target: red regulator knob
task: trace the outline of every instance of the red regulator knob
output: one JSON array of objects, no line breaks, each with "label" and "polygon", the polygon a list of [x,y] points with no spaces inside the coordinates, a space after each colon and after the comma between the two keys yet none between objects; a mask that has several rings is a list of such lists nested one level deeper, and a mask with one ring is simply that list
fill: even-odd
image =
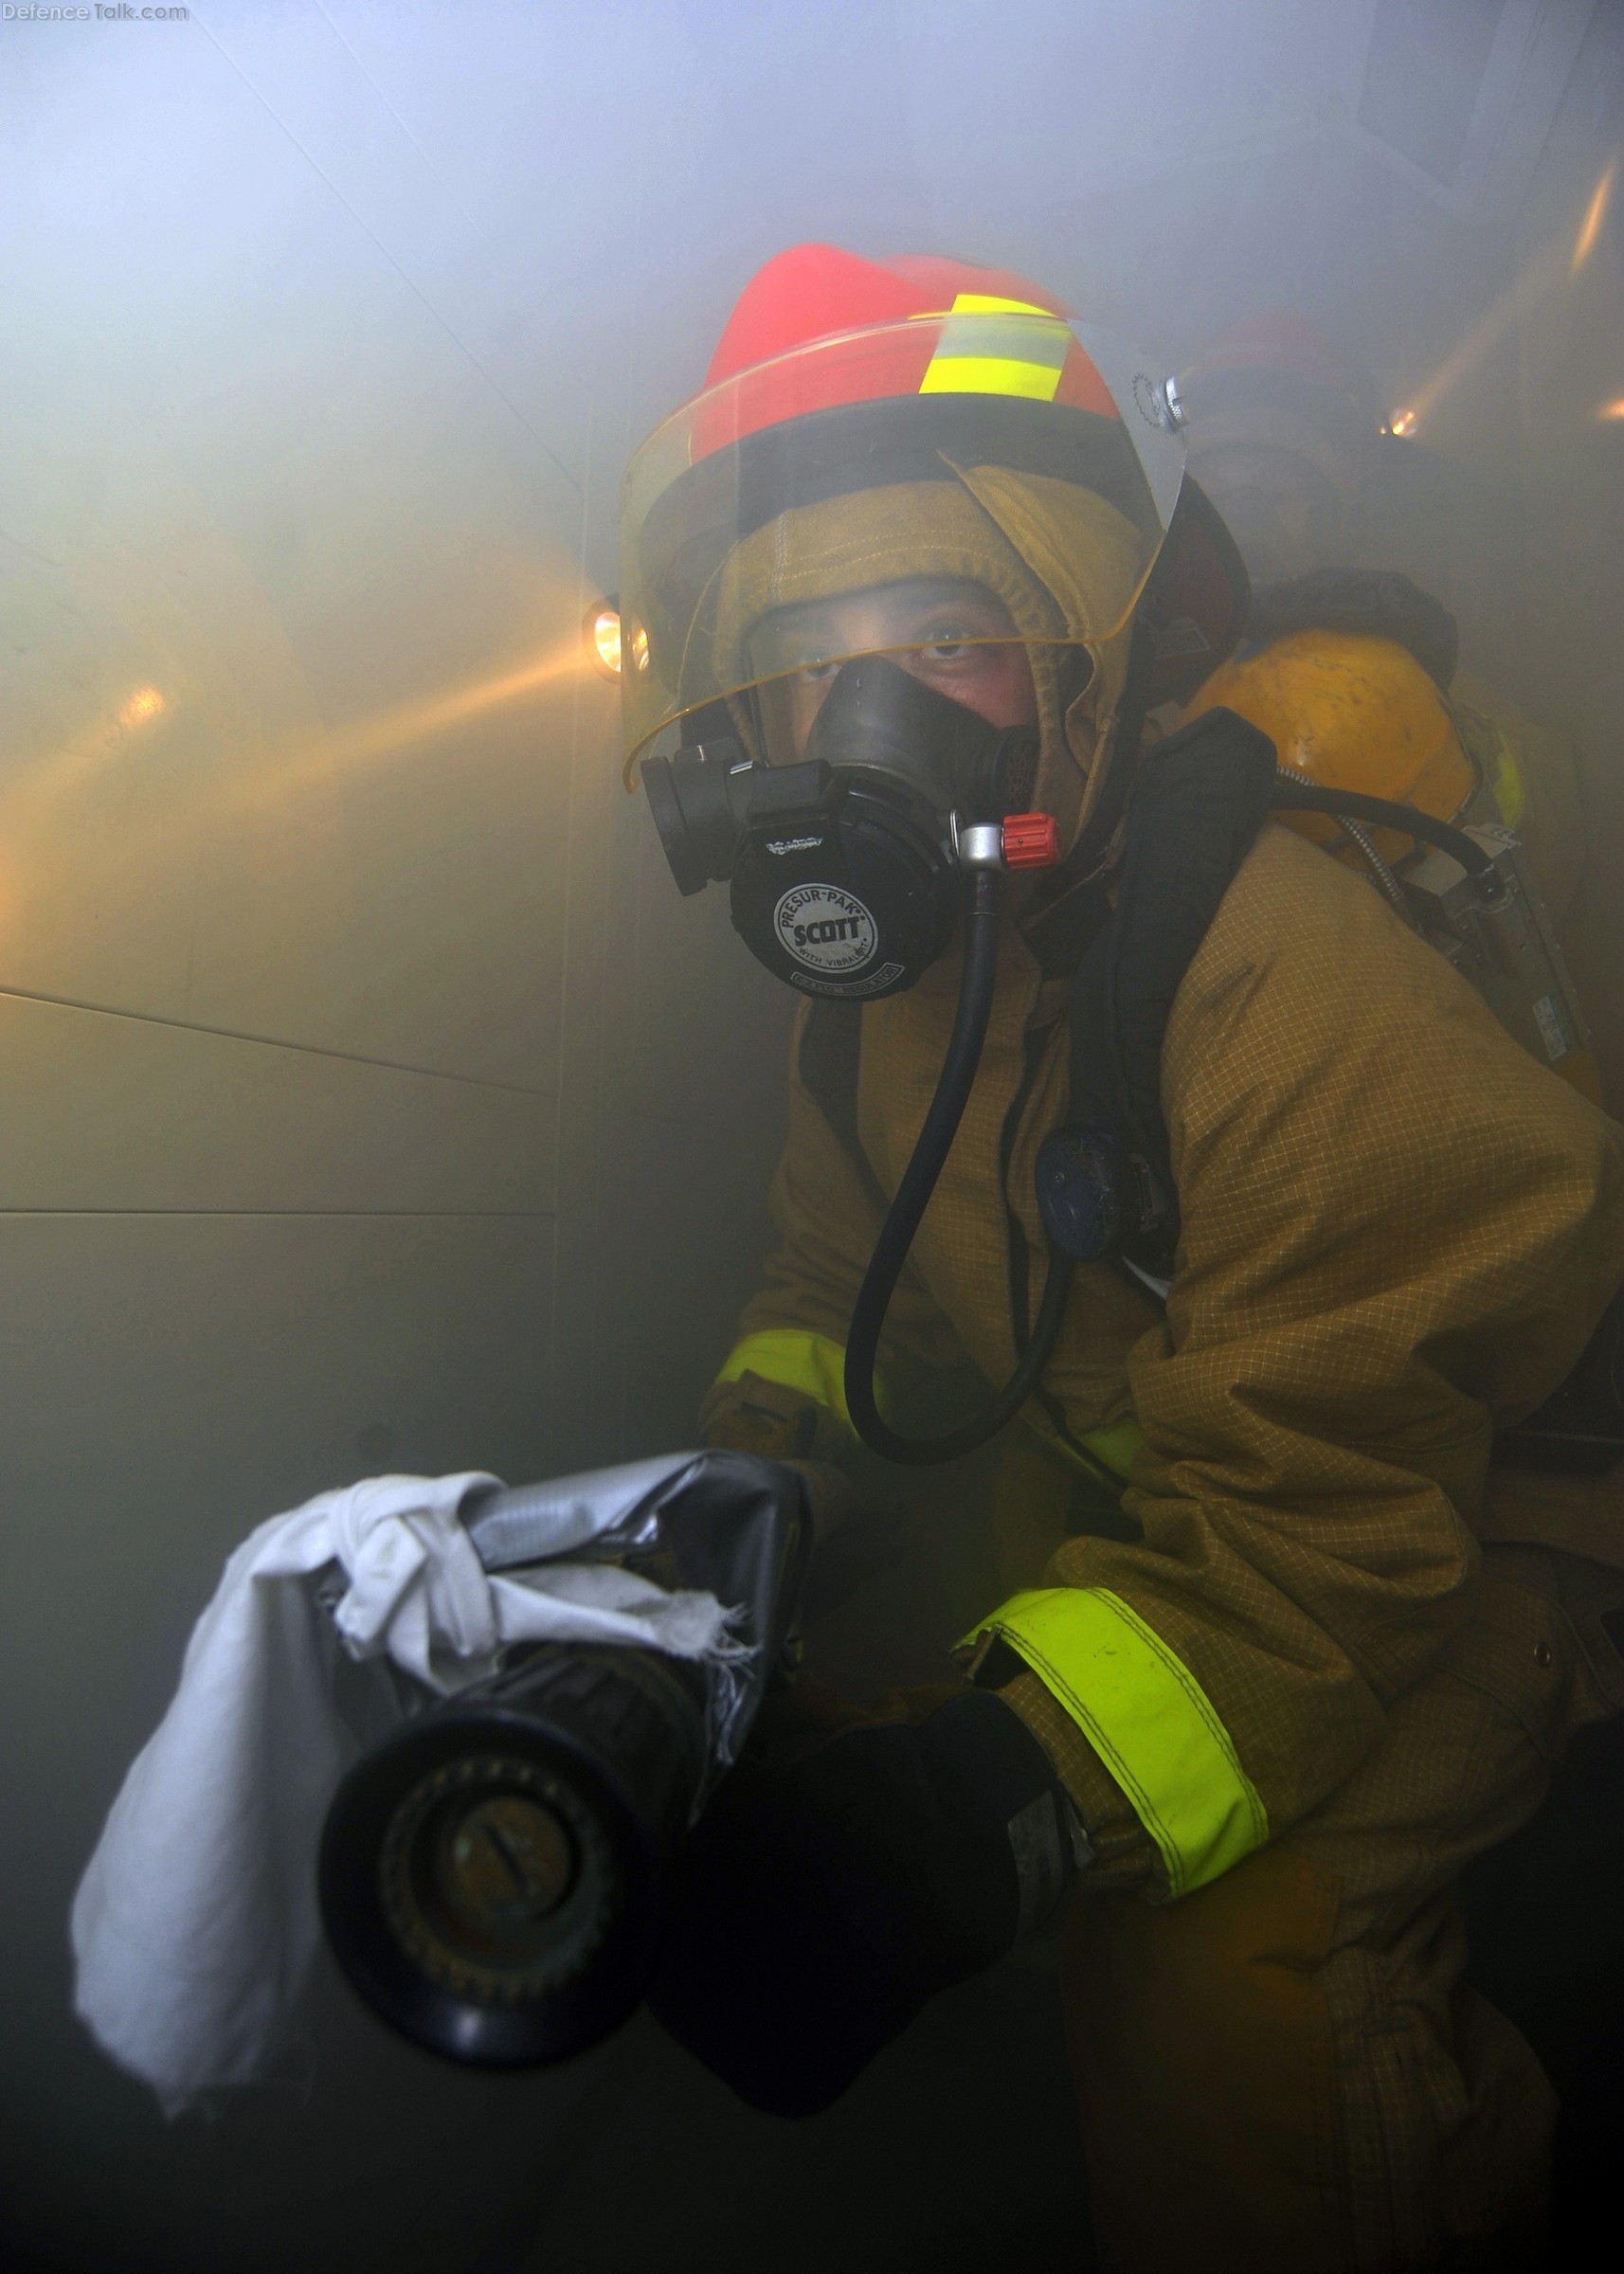
[{"label": "red regulator knob", "polygon": [[1056,864],[1059,857],[1058,825],[1056,818],[1046,813],[1034,812],[1009,816],[1002,822],[1002,846],[1005,867],[1011,871],[1042,868]]}]

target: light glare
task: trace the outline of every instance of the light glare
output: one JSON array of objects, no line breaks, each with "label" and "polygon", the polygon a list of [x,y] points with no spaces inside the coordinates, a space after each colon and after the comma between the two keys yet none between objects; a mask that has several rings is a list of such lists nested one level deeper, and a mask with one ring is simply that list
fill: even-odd
[{"label": "light glare", "polygon": [[1588,206],[1577,237],[1571,262],[1570,274],[1577,275],[1593,251],[1606,214],[1616,169],[1615,160],[1603,171]]},{"label": "light glare", "polygon": [[155,687],[146,685],[136,689],[130,695],[117,713],[118,725],[128,731],[159,715],[166,708],[164,697]]},{"label": "light glare", "polygon": [[603,677],[619,681],[622,670],[622,633],[620,613],[613,601],[602,603],[588,612],[586,628],[588,655]]}]

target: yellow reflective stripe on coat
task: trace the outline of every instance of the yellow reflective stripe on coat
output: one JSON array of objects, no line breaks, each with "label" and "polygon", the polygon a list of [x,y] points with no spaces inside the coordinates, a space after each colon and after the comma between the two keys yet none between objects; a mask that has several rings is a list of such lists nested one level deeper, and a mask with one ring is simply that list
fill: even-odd
[{"label": "yellow reflective stripe on coat", "polygon": [[771,1328],[748,1335],[731,1351],[715,1378],[717,1385],[735,1381],[748,1371],[808,1396],[835,1413],[848,1428],[852,1426],[843,1385],[845,1348],[826,1336],[796,1328]]},{"label": "yellow reflective stripe on coat", "polygon": [[1117,1424],[1080,1434],[1078,1442],[1091,1453],[1118,1475],[1126,1476],[1135,1456],[1145,1444],[1144,1433],[1135,1419],[1130,1417]]},{"label": "yellow reflective stripe on coat", "polygon": [[986,393],[1046,401],[1054,400],[1073,337],[1067,324],[1051,313],[986,296],[960,295],[945,320],[931,359],[920,383],[920,393]]},{"label": "yellow reflective stripe on coat", "polygon": [[1182,1895],[1217,1878],[1267,1840],[1270,1826],[1261,1797],[1246,1776],[1227,1730],[1200,1685],[1158,1634],[1117,1595],[1101,1587],[1032,1590],[1014,1597],[977,1630],[1001,1634],[1075,1721],[1123,1790],[1162,1855],[1173,1895]]},{"label": "yellow reflective stripe on coat", "polygon": [[[1132,1464],[1132,1457],[1144,1443],[1144,1431],[1131,1416],[1125,1421],[1112,1421],[1108,1428],[1086,1428],[1078,1433],[1078,1444],[1115,1476],[1126,1476]],[[1033,1423],[1043,1439],[1071,1462],[1074,1469],[1083,1469],[1083,1464],[1058,1430],[1051,1435],[1038,1423]]]},{"label": "yellow reflective stripe on coat", "polygon": [[1145,1443],[1143,1431],[1133,1417],[1092,1431],[1075,1433],[1075,1442],[1069,1441],[1038,1410],[1028,1410],[1025,1422],[1048,1451],[1078,1472],[1092,1475],[1095,1472],[1079,1455],[1078,1447],[1118,1477],[1126,1478],[1133,1460]]},{"label": "yellow reflective stripe on coat", "polygon": [[1504,823],[1508,828],[1514,828],[1521,822],[1525,809],[1526,796],[1523,774],[1511,744],[1498,722],[1491,722],[1494,728],[1495,749],[1489,763],[1489,786]]}]

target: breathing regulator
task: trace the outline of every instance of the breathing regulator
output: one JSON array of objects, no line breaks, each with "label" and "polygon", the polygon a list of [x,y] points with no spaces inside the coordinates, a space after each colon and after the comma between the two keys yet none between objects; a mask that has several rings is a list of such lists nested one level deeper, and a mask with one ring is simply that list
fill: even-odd
[{"label": "breathing regulator", "polygon": [[965,870],[1050,866],[1058,856],[1057,826],[1051,816],[1011,810],[1031,794],[1038,747],[1032,728],[997,729],[881,655],[854,659],[839,671],[817,717],[803,762],[780,767],[753,763],[735,737],[715,738],[643,763],[643,784],[673,875],[686,895],[713,882],[729,884],[733,928],[773,975],[809,995],[860,1002],[905,991],[943,953],[959,916]]}]

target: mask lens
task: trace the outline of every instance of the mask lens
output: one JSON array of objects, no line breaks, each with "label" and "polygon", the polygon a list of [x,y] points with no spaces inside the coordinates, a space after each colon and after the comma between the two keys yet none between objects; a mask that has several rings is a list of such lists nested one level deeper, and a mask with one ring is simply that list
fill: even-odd
[{"label": "mask lens", "polygon": [[877,763],[915,784],[946,812],[961,801],[928,745],[965,716],[998,727],[1031,724],[1037,716],[1032,662],[1003,604],[992,590],[966,578],[921,577],[770,612],[750,634],[749,661],[762,679],[755,703],[763,752],[773,765],[792,764],[814,753],[813,741],[826,703],[856,677],[866,685],[888,677],[901,695],[909,686],[932,697],[939,723],[920,731],[916,762],[898,765],[894,752],[877,761],[855,749],[839,754],[820,748],[832,764]]},{"label": "mask lens", "polygon": [[1017,635],[1006,609],[995,594],[972,581],[951,578],[921,578],[857,591],[840,598],[772,610],[752,629],[748,644],[751,676],[761,681],[797,675],[815,684],[832,679],[840,663],[861,655],[883,653],[947,665],[974,646],[1008,644]]}]

